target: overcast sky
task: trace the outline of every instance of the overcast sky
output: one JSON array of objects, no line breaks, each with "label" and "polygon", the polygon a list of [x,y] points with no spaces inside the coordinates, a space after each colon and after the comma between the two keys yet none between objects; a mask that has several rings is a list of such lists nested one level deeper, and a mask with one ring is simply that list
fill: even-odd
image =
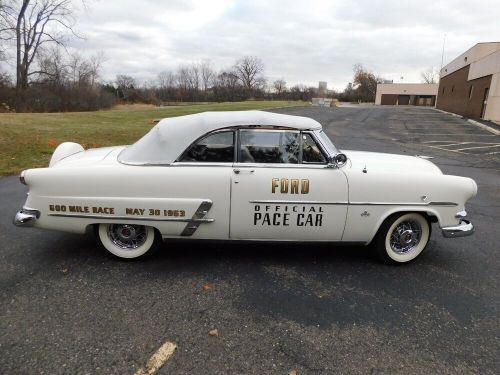
[{"label": "overcast sky", "polygon": [[118,74],[132,75],[141,81],[155,78],[158,72],[175,68],[179,65],[209,59],[217,69],[231,66],[236,59],[245,55],[258,55],[265,63],[265,75],[270,80],[284,78],[290,85],[299,82],[315,85],[321,80],[328,81],[328,87],[342,90],[352,78],[352,65],[359,62],[376,74],[398,82],[420,82],[420,72],[430,67],[440,68],[443,37],[446,32],[444,64],[478,42],[500,41],[500,1],[451,1],[376,1],[362,0],[348,1],[322,0],[318,1],[230,0],[121,0],[117,1],[91,0],[88,10],[79,14],[77,30],[85,36],[85,40],[74,40],[71,44],[83,54],[91,54],[103,51],[106,59],[102,73],[103,78],[111,80]]}]

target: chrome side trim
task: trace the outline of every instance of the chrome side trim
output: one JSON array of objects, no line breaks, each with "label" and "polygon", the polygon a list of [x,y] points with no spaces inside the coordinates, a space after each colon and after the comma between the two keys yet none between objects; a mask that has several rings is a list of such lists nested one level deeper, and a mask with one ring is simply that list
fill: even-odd
[{"label": "chrome side trim", "polygon": [[95,219],[118,220],[146,221],[165,222],[187,222],[189,223],[194,221],[201,223],[208,223],[216,221],[212,218],[189,219],[191,218],[159,218],[153,217],[131,216],[121,216],[99,215],[87,215],[61,214],[55,213],[57,214],[48,214],[48,216],[61,217],[83,218],[86,219]]},{"label": "chrome side trim", "polygon": [[461,219],[459,224],[455,226],[446,227],[442,228],[442,233],[445,238],[452,238],[463,237],[471,235],[474,233],[475,229],[471,222],[467,220],[463,219]]},{"label": "chrome side trim", "polygon": [[274,168],[295,169],[320,169],[331,168],[331,165],[327,164],[299,164],[301,163],[294,164],[278,163],[272,164],[246,163],[238,162],[234,163],[233,167],[240,168],[246,168],[244,167],[253,168],[257,168],[261,169],[266,168]]},{"label": "chrome side trim", "polygon": [[249,203],[274,204],[312,204],[335,205],[366,205],[389,206],[435,206],[454,207],[459,205],[453,202],[431,202],[427,203],[411,202],[401,202],[397,203],[389,202],[357,202],[335,201],[303,201],[281,200],[250,200]]},{"label": "chrome side trim", "polygon": [[40,216],[40,211],[33,209],[25,207],[22,208],[22,209],[17,212],[13,220],[13,224],[20,227],[33,227],[36,221]]},{"label": "chrome side trim", "polygon": [[303,201],[281,200],[250,200],[249,203],[273,204],[312,204],[333,205],[348,205],[348,202],[336,201]]},{"label": "chrome side trim", "polygon": [[428,205],[434,206],[438,206],[453,207],[458,206],[458,204],[453,202],[429,202]]},{"label": "chrome side trim", "polygon": [[371,205],[394,206],[436,206],[453,207],[458,206],[458,204],[453,202],[431,202],[427,203],[407,202],[401,202],[397,203],[391,202],[350,202],[349,205]]},{"label": "chrome side trim", "polygon": [[188,222],[188,223],[181,234],[181,236],[190,236],[195,233],[201,223],[206,222],[213,222],[215,219],[204,219],[213,204],[211,200],[204,200],[200,205],[192,217]]}]

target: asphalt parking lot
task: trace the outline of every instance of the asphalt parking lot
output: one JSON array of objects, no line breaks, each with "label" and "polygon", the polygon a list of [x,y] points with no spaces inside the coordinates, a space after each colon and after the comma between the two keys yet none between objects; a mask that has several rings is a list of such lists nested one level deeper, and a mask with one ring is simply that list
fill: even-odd
[{"label": "asphalt parking lot", "polygon": [[[228,244],[180,242],[165,243],[153,259],[137,262],[114,261],[101,251],[92,237],[13,227],[11,219],[24,202],[26,191],[15,177],[0,178],[0,372],[7,374],[134,374],[163,343],[175,342],[177,349],[158,374],[289,374],[292,369],[299,374],[497,374],[500,367],[500,264],[498,235],[500,216],[500,138],[463,120],[426,108],[400,107],[362,107],[357,108],[291,108],[279,112],[309,116],[320,121],[339,148],[434,156],[433,161],[446,173],[472,177],[479,185],[479,194],[468,204],[467,211],[477,230],[475,236],[457,239],[444,239],[435,225],[429,249],[414,263],[399,267],[383,265],[372,256],[370,248],[304,244]],[[216,328],[219,336],[208,335]]]}]

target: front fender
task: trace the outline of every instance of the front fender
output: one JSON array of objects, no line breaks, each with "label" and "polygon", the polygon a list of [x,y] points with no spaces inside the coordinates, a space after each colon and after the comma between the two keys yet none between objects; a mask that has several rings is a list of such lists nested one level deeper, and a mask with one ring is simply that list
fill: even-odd
[{"label": "front fender", "polygon": [[457,213],[464,210],[465,202],[477,194],[477,184],[471,179],[465,177],[433,174],[419,175],[388,173],[359,173],[351,172],[347,173],[349,184],[349,207],[343,241],[359,241],[370,242],[373,238],[382,224],[392,214],[402,212],[421,212],[436,217],[441,228],[459,224]]}]

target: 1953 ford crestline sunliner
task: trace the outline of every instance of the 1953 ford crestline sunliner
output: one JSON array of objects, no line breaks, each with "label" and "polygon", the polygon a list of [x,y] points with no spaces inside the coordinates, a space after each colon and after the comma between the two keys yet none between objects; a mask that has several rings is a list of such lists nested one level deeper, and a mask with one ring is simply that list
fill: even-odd
[{"label": "1953 ford crestline sunliner", "polygon": [[237,112],[209,112],[162,120],[134,145],[85,150],[79,144],[68,142],[58,145],[47,168],[29,169],[21,173],[20,180],[29,187],[27,202],[14,218],[15,225],[84,233],[89,226],[94,227],[101,244],[111,253],[122,258],[136,258],[144,255],[165,238],[187,237],[195,239],[293,241],[324,241],[350,243],[373,244],[380,257],[387,262],[404,263],[413,260],[424,250],[430,239],[432,222],[438,224],[446,238],[471,235],[475,229],[465,218],[465,202],[477,194],[477,184],[470,178],[442,174],[439,168],[428,160],[417,157],[354,151],[339,151],[322,130],[321,124],[309,118],[255,111]]}]

